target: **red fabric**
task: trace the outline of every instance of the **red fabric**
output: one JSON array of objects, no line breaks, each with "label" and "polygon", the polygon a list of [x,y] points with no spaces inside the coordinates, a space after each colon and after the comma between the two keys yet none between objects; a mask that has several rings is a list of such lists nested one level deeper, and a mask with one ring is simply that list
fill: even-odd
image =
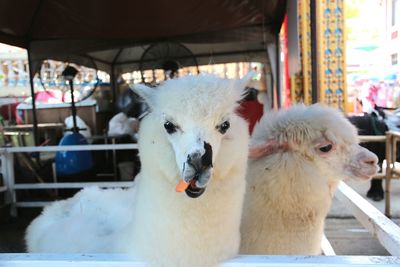
[{"label": "red fabric", "polygon": [[284,18],[284,21],[282,25],[280,36],[281,41],[282,51],[284,53],[283,72],[283,82],[284,86],[283,91],[283,107],[287,108],[291,105],[290,90],[290,84],[289,67],[289,63],[288,42],[288,27],[287,14]]},{"label": "red fabric", "polygon": [[[15,116],[16,108],[19,103],[18,101],[17,103],[13,103],[7,104],[0,106],[0,113],[4,120],[11,120],[15,119]],[[10,114],[11,116],[11,117],[9,116]]]},{"label": "red fabric", "polygon": [[257,101],[248,101],[241,103],[241,104],[238,109],[238,113],[249,122],[249,133],[252,134],[253,129],[255,125],[263,115],[263,105],[261,104]]}]

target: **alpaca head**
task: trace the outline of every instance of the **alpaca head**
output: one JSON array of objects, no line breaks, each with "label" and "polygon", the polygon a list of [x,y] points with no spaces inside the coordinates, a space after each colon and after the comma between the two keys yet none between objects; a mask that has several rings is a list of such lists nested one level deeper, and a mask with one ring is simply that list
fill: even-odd
[{"label": "alpaca head", "polygon": [[[150,114],[144,119],[151,120],[152,130],[157,132],[157,137],[163,142],[162,146],[168,150],[165,157],[174,158],[174,166],[169,166],[167,171],[171,172],[166,177],[172,185],[177,184],[181,178],[188,186],[185,192],[189,197],[196,198],[203,194],[209,181],[213,175],[213,165],[218,164],[216,160],[222,141],[232,137],[231,124],[235,122],[235,110],[237,103],[242,97],[243,91],[252,74],[251,73],[244,78],[237,81],[218,78],[212,75],[187,76],[179,79],[168,80],[156,88],[150,88],[143,85],[135,85],[133,90],[145,100],[150,109]],[[154,164],[162,164],[157,159],[153,157]],[[139,143],[141,137],[139,132]],[[147,135],[152,133],[142,133]]]},{"label": "alpaca head", "polygon": [[308,172],[323,176],[330,180],[339,180],[347,177],[359,179],[369,179],[376,174],[378,168],[377,164],[378,160],[375,154],[358,145],[357,129],[344,117],[342,113],[332,108],[326,107],[319,104],[316,104],[308,107],[301,105],[294,106],[288,110],[284,110],[274,114],[266,115],[254,131],[250,146],[254,148],[263,147],[267,154],[280,154],[284,162],[286,159],[288,164],[297,164],[304,169],[308,165]]}]

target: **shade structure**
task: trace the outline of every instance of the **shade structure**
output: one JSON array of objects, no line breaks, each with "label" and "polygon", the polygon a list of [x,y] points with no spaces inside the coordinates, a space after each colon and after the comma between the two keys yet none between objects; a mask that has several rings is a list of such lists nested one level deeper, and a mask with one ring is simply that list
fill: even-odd
[{"label": "shade structure", "polygon": [[34,69],[36,70],[42,59],[54,59],[92,66],[94,62],[98,70],[109,72],[113,69],[117,74],[138,69],[140,57],[150,44],[161,42],[174,42],[183,43],[195,56],[199,64],[220,63],[239,61],[253,61],[266,62],[266,43],[273,42],[281,26],[286,7],[286,1],[282,0],[207,0],[203,1],[193,0],[175,0],[171,1],[157,0],[150,1],[74,0],[2,0],[0,4],[0,42],[29,49]]}]

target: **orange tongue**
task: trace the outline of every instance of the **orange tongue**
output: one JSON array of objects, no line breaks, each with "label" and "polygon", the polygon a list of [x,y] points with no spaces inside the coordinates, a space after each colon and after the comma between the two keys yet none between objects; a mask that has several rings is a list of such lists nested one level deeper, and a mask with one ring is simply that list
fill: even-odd
[{"label": "orange tongue", "polygon": [[183,192],[188,188],[189,184],[190,183],[186,183],[183,179],[180,179],[180,180],[176,187],[176,192]]}]

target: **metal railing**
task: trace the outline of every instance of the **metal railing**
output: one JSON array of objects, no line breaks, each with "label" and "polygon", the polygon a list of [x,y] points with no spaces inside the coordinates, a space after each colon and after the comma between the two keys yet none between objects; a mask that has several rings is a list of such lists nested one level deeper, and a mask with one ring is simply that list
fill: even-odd
[{"label": "metal railing", "polygon": [[[310,267],[344,267],[348,266],[367,267],[375,266],[388,267],[398,267],[400,264],[400,258],[387,256],[386,257],[374,256],[265,256],[252,256],[242,255],[226,261],[217,267],[291,267],[295,266]],[[55,267],[102,267],[106,266],[121,267],[144,267],[149,266],[144,263],[128,255],[110,254],[0,254],[0,266],[5,267]]]},{"label": "metal railing", "polygon": [[400,170],[396,167],[397,151],[397,143],[400,139],[400,133],[398,132],[390,131],[386,133],[386,159],[387,163],[386,166],[385,189],[385,215],[391,218],[391,194],[390,196],[391,188],[391,179],[398,179],[400,176]]},{"label": "metal railing", "polygon": [[106,150],[137,150],[138,146],[137,144],[109,144],[107,145],[82,145],[60,146],[27,147],[12,147],[0,148],[1,170],[5,184],[3,190],[6,194],[6,204],[10,204],[10,211],[12,216],[17,216],[17,207],[40,207],[50,203],[43,201],[18,201],[16,191],[28,189],[32,190],[47,189],[62,189],[81,188],[89,186],[98,186],[104,188],[127,187],[132,186],[133,182],[121,182],[117,181],[111,182],[76,182],[70,183],[66,182],[40,183],[15,183],[14,163],[15,153],[49,152],[66,151],[83,151]]}]

